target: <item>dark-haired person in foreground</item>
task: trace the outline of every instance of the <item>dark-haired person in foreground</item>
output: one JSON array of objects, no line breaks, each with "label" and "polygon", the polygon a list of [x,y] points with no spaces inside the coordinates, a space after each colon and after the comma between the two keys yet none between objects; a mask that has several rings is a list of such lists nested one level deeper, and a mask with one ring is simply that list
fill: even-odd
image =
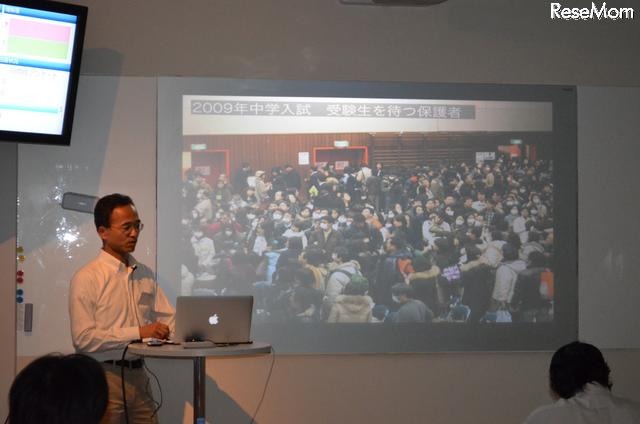
[{"label": "dark-haired person in foreground", "polygon": [[97,361],[85,355],[75,354],[65,356],[52,354],[35,359],[17,375],[12,384],[9,394],[9,414],[7,422],[11,424],[67,424],[71,423],[98,424],[104,415],[108,400],[108,388],[103,368]]},{"label": "dark-haired person in foreground", "polygon": [[174,327],[174,309],[157,283],[154,272],[131,255],[134,250],[143,227],[132,199],[122,194],[112,194],[99,199],[94,210],[94,219],[97,231],[103,243],[102,249],[96,258],[78,270],[71,280],[69,303],[72,342],[77,352],[85,353],[103,364],[109,388],[109,405],[103,423],[125,423],[121,373],[123,366],[126,391],[126,405],[130,423],[157,423],[155,404],[148,388],[149,379],[143,367],[143,360],[129,353],[122,362],[123,351],[130,341],[152,337],[162,339],[168,338]]},{"label": "dark-haired person in foreground", "polygon": [[552,357],[549,370],[550,388],[554,397],[558,400],[553,404],[540,407],[532,412],[526,420],[524,424],[636,424],[640,423],[640,404],[614,396],[611,392],[610,370],[600,351],[593,345],[576,341],[566,345],[557,350]]}]

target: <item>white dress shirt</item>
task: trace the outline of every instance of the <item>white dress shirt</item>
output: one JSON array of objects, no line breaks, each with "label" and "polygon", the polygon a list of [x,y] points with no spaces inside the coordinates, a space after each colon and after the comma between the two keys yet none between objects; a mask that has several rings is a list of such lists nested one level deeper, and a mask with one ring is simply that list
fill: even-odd
[{"label": "white dress shirt", "polygon": [[569,399],[561,399],[552,404],[540,407],[533,411],[526,420],[524,424],[640,424],[640,404],[615,396],[606,388],[598,384],[590,384],[585,385],[585,390]]},{"label": "white dress shirt", "polygon": [[100,361],[115,359],[119,360],[127,343],[140,338],[139,327],[158,321],[168,325],[172,334],[174,330],[175,311],[156,281],[154,272],[148,267],[136,261],[133,256],[129,255],[129,266],[125,266],[122,262],[105,251],[101,251],[97,257],[77,271],[70,283],[69,306],[72,341],[77,352],[86,353]]}]

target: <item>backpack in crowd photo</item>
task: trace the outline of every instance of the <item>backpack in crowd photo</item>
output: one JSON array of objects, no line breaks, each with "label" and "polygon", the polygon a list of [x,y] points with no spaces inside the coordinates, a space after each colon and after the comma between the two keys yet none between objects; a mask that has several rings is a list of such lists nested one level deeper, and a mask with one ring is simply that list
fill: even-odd
[{"label": "backpack in crowd photo", "polygon": [[336,269],[329,272],[326,277],[325,282],[325,288],[333,273],[340,273],[347,276],[349,279],[345,286],[352,282],[355,284],[366,284],[368,291],[369,285],[369,280],[365,277],[358,271],[354,273],[341,269]]}]

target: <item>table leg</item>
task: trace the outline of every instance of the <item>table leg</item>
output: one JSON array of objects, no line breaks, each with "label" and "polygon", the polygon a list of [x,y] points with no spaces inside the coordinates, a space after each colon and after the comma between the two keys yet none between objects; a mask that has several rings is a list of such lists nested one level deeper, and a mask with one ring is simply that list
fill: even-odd
[{"label": "table leg", "polygon": [[206,383],[206,357],[194,357],[193,398],[193,410],[194,424],[206,424],[205,411],[205,403],[206,397],[205,393]]}]

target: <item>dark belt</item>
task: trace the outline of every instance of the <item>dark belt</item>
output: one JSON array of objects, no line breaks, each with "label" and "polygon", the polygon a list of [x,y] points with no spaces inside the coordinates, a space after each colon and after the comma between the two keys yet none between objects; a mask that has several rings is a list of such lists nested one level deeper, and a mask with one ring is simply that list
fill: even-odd
[{"label": "dark belt", "polygon": [[137,369],[143,367],[144,361],[141,359],[138,359],[134,360],[110,360],[102,361],[106,364],[108,364],[121,367],[125,367],[133,369]]}]

